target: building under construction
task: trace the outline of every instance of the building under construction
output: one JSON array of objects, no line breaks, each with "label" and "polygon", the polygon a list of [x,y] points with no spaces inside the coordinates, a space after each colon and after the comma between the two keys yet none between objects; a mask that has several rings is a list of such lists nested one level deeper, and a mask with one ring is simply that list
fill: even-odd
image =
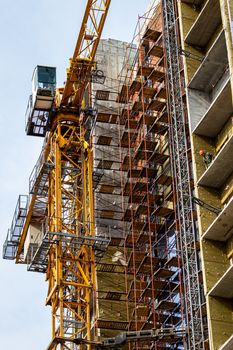
[{"label": "building under construction", "polygon": [[[56,68],[38,66],[33,74],[34,89],[28,103],[26,131],[28,135],[44,137],[44,145],[29,180],[29,194],[19,196],[14,216],[3,249],[3,257],[27,265],[28,270],[45,274],[48,285],[46,304],[52,307],[52,335],[46,350],[84,349],[233,350],[233,295],[231,287],[233,280],[232,258],[233,254],[233,164],[232,160],[233,142],[233,33],[232,26],[233,2],[229,0],[157,0],[145,5],[145,14],[139,17],[131,44],[113,39],[99,39],[111,1],[89,1],[68,75],[65,87],[56,89]],[[90,17],[92,25],[88,27]]]}]

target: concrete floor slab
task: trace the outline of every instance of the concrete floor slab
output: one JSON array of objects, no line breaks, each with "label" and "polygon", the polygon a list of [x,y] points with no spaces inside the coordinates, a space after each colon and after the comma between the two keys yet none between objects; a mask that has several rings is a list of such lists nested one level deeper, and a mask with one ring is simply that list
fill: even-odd
[{"label": "concrete floor slab", "polygon": [[201,47],[205,47],[208,43],[217,28],[221,23],[221,16],[219,2],[218,0],[208,0],[204,6],[196,20],[187,35],[185,39],[186,43],[191,45]]},{"label": "concrete floor slab", "polygon": [[204,173],[200,178],[198,182],[199,187],[200,186],[204,186],[216,188],[220,188],[225,182],[229,176],[233,173],[233,163],[232,159],[233,149],[233,135],[231,135],[231,136],[226,142],[207,169]]},{"label": "concrete floor slab", "polygon": [[233,335],[218,349],[221,350],[232,350],[233,348]]},{"label": "concrete floor slab", "polygon": [[190,82],[189,87],[193,89],[200,90],[204,92],[210,93],[210,92],[222,76],[225,70],[228,63],[227,54],[226,44],[224,31],[222,30],[207,53],[198,69]]},{"label": "concrete floor slab", "polygon": [[202,237],[202,239],[208,239],[225,242],[230,237],[233,235],[233,196],[225,207],[208,228]]},{"label": "concrete floor slab", "polygon": [[201,5],[203,2],[203,0],[181,0],[182,3],[184,3],[192,5]]},{"label": "concrete floor slab", "polygon": [[218,281],[210,291],[209,294],[211,296],[221,297],[229,299],[233,298],[233,288],[231,288],[231,287],[233,283],[233,265],[228,268],[228,269],[224,274]]},{"label": "concrete floor slab", "polygon": [[233,108],[231,94],[231,88],[230,79],[229,77],[216,97],[211,104],[209,108],[200,121],[194,130],[194,133],[203,136],[212,137],[216,137],[228,119],[233,113]]}]

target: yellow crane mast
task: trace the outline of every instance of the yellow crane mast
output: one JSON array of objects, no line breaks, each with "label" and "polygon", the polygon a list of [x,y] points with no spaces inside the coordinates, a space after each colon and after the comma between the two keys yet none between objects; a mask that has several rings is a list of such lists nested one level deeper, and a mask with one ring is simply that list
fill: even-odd
[{"label": "yellow crane mast", "polygon": [[92,151],[84,126],[85,118],[92,112],[83,102],[85,92],[92,77],[99,74],[94,59],[110,4],[110,0],[88,0],[83,20],[74,53],[70,63],[64,88],[55,89],[56,79],[56,69],[52,67],[36,66],[33,77],[33,91],[28,103],[26,131],[28,135],[45,137],[43,148],[40,156],[30,178],[30,197],[20,196],[11,228],[4,246],[4,257],[8,259],[15,259],[17,263],[26,263],[30,271],[41,272],[45,273],[48,284],[48,294],[46,300],[46,305],[51,305],[52,313],[52,338],[47,350],[63,349],[91,349],[91,343],[96,340],[94,328],[96,311],[95,293],[96,287],[95,262],[101,255],[108,244],[108,240],[104,237],[95,237],[94,213],[92,181]]}]

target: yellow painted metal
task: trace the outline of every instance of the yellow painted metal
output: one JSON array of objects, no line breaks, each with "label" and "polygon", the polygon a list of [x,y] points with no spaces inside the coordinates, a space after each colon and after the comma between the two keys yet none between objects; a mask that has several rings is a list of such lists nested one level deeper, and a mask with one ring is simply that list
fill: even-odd
[{"label": "yellow painted metal", "polygon": [[[84,132],[79,124],[74,125],[68,120],[58,122],[53,135],[51,145],[50,158],[53,162],[54,166],[50,179],[50,190],[49,211],[51,215],[48,219],[47,230],[52,233],[51,238],[53,242],[49,255],[49,265],[47,276],[49,287],[46,302],[52,305],[52,339],[54,345],[51,349],[56,349],[60,346],[65,349],[74,349],[74,339],[81,338],[91,342],[91,333],[95,312],[94,308],[95,278],[94,251],[91,244],[79,243],[79,237],[94,237],[94,219],[92,185],[91,181],[92,175],[92,154],[89,146],[84,139]],[[91,349],[89,344],[86,349]],[[63,343],[59,345],[61,338]]]},{"label": "yellow painted metal", "polygon": [[[88,0],[80,32],[78,38],[73,57],[70,61],[70,66],[67,72],[67,80],[64,88],[57,89],[56,100],[55,98],[56,110],[50,131],[46,136],[38,170],[37,184],[41,181],[43,174],[41,170],[46,163],[48,185],[41,191],[38,186],[31,198],[27,215],[17,251],[16,263],[22,262],[24,244],[30,223],[35,221],[41,224],[43,236],[41,248],[47,255],[46,279],[48,283],[48,291],[45,305],[51,305],[52,321],[52,339],[47,349],[52,350],[59,349],[64,350],[91,349],[91,342],[95,340],[93,328],[96,317],[96,286],[95,253],[93,246],[95,232],[94,217],[94,207],[92,177],[92,151],[89,144],[85,140],[85,131],[80,120],[79,114],[83,99],[84,92],[90,80],[92,70],[95,66],[94,58],[110,4],[110,0]],[[76,338],[84,340],[85,346],[75,344]],[[46,262],[42,261],[37,264],[43,269]],[[68,110],[72,112],[63,112]]]},{"label": "yellow painted metal", "polygon": [[110,4],[111,0],[88,0],[80,31],[72,59],[70,61],[70,66],[67,70],[67,79],[61,99],[61,106],[67,106],[68,103],[74,107],[81,106],[84,91],[88,81],[90,81],[91,71],[95,64],[94,60],[96,52],[103,28]]}]

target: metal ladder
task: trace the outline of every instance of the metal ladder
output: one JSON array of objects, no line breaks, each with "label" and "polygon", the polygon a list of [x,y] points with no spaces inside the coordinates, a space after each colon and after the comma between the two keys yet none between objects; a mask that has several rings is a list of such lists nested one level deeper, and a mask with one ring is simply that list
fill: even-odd
[{"label": "metal ladder", "polygon": [[188,332],[187,341],[187,348],[190,350],[200,350],[204,349],[204,340],[200,290],[198,274],[198,260],[196,246],[196,234],[193,213],[191,182],[188,154],[187,137],[187,132],[185,124],[185,118],[184,105],[182,95],[181,72],[181,66],[180,62],[178,32],[175,0],[162,0],[164,40],[164,46],[167,90],[168,102],[168,112],[170,116],[170,126],[171,152],[173,168],[174,186],[176,205],[176,218],[178,222],[179,235],[183,274],[184,297],[185,321]]}]

